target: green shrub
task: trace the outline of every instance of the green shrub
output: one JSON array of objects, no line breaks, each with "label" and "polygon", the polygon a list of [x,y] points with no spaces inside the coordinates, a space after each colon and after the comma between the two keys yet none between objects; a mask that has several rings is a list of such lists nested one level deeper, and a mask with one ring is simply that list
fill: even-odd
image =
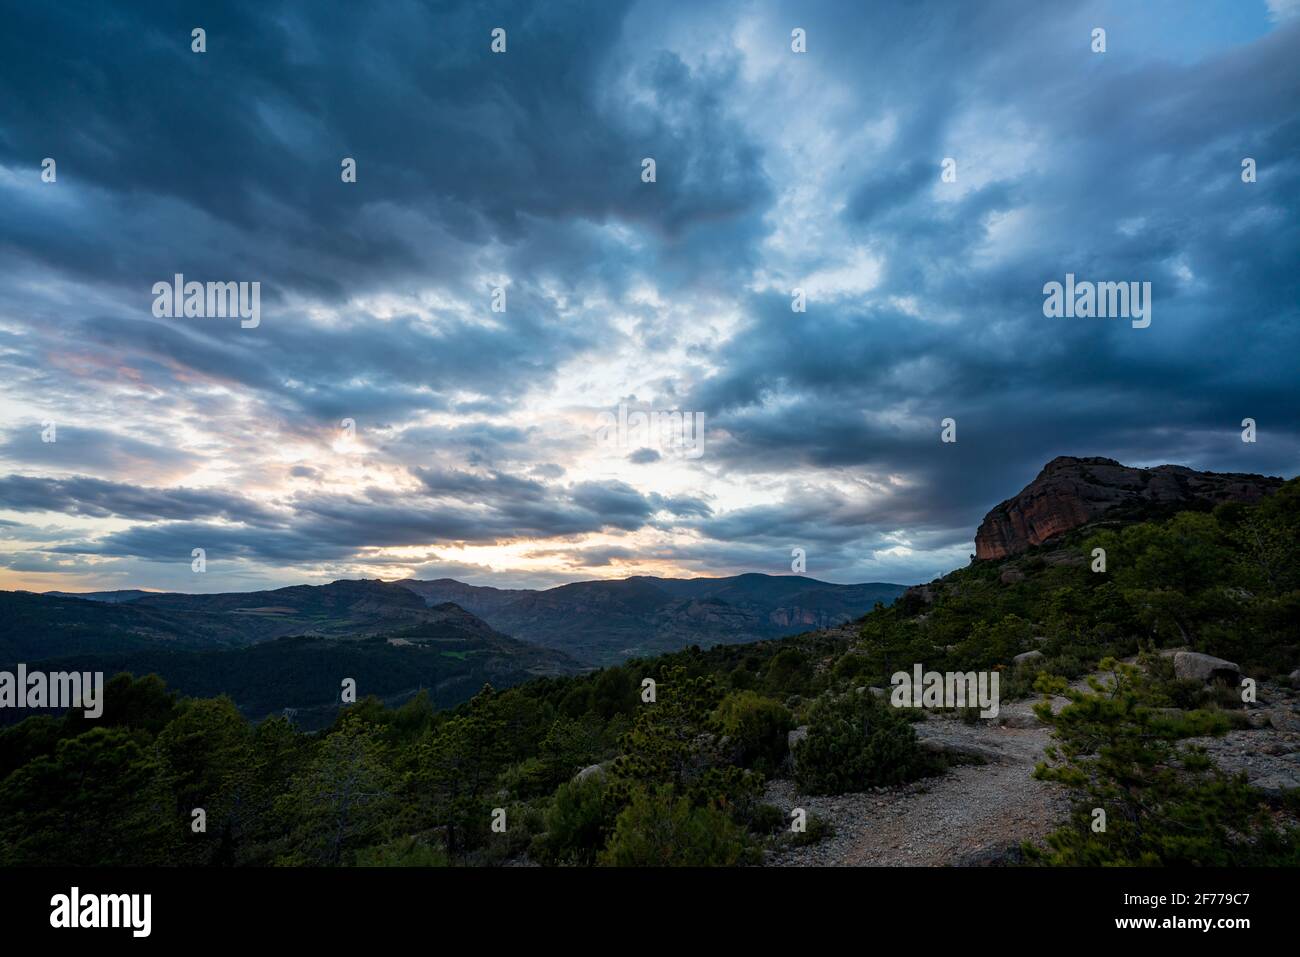
[{"label": "green shrub", "polygon": [[788,840],[791,845],[798,846],[804,846],[818,843],[834,835],[835,829],[828,819],[811,813],[807,818],[805,830],[801,832],[790,832]]},{"label": "green shrub", "polygon": [[872,675],[872,662],[866,655],[856,652],[848,652],[837,660],[833,668],[833,674],[837,679],[848,680],[853,680],[865,675]]},{"label": "green shrub", "polygon": [[732,821],[728,815],[712,808],[693,806],[686,798],[674,798],[670,788],[658,787],[652,791],[640,790],[634,795],[630,804],[619,814],[614,831],[605,850],[599,855],[599,863],[608,866],[723,866],[758,863],[759,853],[743,829]]},{"label": "green shrub", "polygon": [[739,690],[749,689],[755,686],[756,680],[755,674],[751,671],[747,670],[742,666],[738,666],[731,671],[728,677],[729,683],[732,688]]},{"label": "green shrub", "polygon": [[680,794],[697,807],[709,807],[725,812],[737,823],[747,828],[761,805],[765,781],[760,773],[730,765],[721,765],[708,768]]},{"label": "green shrub", "polygon": [[526,799],[540,796],[550,793],[555,786],[553,770],[549,763],[537,757],[531,757],[506,769],[502,774],[500,784],[511,793]]},{"label": "green shrub", "polygon": [[[1106,658],[1099,666],[1110,673],[1107,679],[1090,678],[1087,692],[1069,687],[1064,679],[1044,677],[1038,682],[1041,692],[1069,697],[1071,703],[1054,715],[1046,701],[1034,706],[1038,716],[1055,730],[1055,739],[1034,777],[1065,784],[1078,798],[1068,823],[1048,836],[1046,849],[1028,845],[1023,848],[1029,861],[1061,866],[1245,866],[1300,863],[1300,828],[1277,830],[1260,794],[1250,791],[1244,775],[1228,776],[1213,764],[1202,747],[1184,743],[1184,739],[1224,733],[1232,724],[1226,712],[1211,710],[1170,713],[1160,681],[1137,666]],[[1104,830],[1093,830],[1098,808],[1106,814]]]},{"label": "green shrub", "polygon": [[929,766],[917,745],[915,733],[907,720],[873,695],[851,692],[846,695],[822,698],[811,709],[809,735],[795,746],[795,776],[800,789],[809,794],[836,794],[907,781],[924,774]]},{"label": "green shrub", "polygon": [[385,844],[356,851],[355,865],[361,867],[445,867],[449,864],[445,849],[426,843],[413,836],[405,836]]},{"label": "green shrub", "polygon": [[604,844],[613,822],[613,809],[607,799],[606,777],[597,772],[580,781],[567,782],[558,788],[545,815],[545,833],[534,842],[533,852],[544,863],[568,863],[590,865]]},{"label": "green shrub", "polygon": [[752,832],[762,835],[770,835],[782,832],[787,827],[787,817],[781,808],[771,804],[766,803],[758,805],[751,818],[749,826]]},{"label": "green shrub", "polygon": [[780,703],[751,691],[739,691],[728,695],[721,703],[716,713],[716,719],[723,733],[730,738],[739,763],[745,766],[757,765],[767,769],[775,769],[786,754],[788,733],[794,726],[790,711]]},{"label": "green shrub", "polygon": [[[544,815],[540,810],[523,803],[512,803],[500,808],[505,814],[503,831],[491,830],[482,844],[465,855],[465,863],[471,866],[500,866],[525,854],[533,845],[544,829]],[[494,820],[497,808],[492,808],[490,820]]]},{"label": "green shrub", "polygon": [[771,658],[768,664],[766,674],[766,686],[775,692],[788,693],[801,693],[809,690],[813,669],[805,654],[797,648],[784,648]]}]

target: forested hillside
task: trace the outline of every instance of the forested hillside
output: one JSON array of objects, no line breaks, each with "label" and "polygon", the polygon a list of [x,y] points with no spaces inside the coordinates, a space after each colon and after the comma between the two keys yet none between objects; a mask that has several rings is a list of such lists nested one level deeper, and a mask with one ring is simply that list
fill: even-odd
[{"label": "forested hillside", "polygon": [[[1026,851],[1038,863],[1252,864],[1297,862],[1295,790],[1267,794],[1223,772],[1188,742],[1248,726],[1259,711],[1236,683],[1179,676],[1163,651],[1180,648],[1227,658],[1259,683],[1295,682],[1300,654],[1300,482],[1292,480],[1258,504],[1230,503],[1155,521],[1087,527],[1006,560],[979,560],[842,629],[635,660],[588,675],[536,679],[502,692],[486,687],[460,708],[438,711],[423,694],[397,708],[362,700],[321,733],[305,733],[280,716],[253,725],[225,697],[180,699],[154,677],[115,678],[103,719],[35,717],[0,733],[0,863],[403,864],[750,864],[780,845],[824,837],[818,820],[792,833],[789,808],[764,802],[765,781],[788,776],[806,795],[861,790],[940,774],[961,756],[919,747],[915,710],[898,710],[869,690],[900,669],[999,670],[1005,699],[1051,692],[1070,699],[1057,713],[1039,709],[1058,737],[1038,773],[1068,787],[1078,810],[1048,841]],[[1093,807],[1109,808],[1110,827],[1100,834],[1090,827]],[[1065,681],[1101,670],[1092,689],[1069,689]],[[1095,570],[1097,548],[1105,551],[1105,571]],[[207,830],[193,829],[199,807]]]}]

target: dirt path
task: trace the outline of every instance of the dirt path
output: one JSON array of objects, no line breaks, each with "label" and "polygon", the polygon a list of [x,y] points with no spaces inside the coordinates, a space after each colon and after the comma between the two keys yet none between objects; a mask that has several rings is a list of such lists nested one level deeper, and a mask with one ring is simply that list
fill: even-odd
[{"label": "dirt path", "polygon": [[939,777],[887,789],[829,797],[800,796],[791,781],[772,782],[767,799],[785,808],[800,807],[830,820],[837,831],[833,837],[808,847],[785,849],[767,861],[774,866],[951,865],[991,863],[1006,860],[1024,840],[1038,840],[1066,819],[1070,802],[1060,787],[1033,779],[1031,774],[1049,740],[1049,730],[1036,721],[1029,710],[1031,702],[1017,702],[1004,709],[1005,725],[967,725],[953,718],[937,717],[917,725],[918,737],[935,739],[983,753],[987,764],[959,766]]},{"label": "dirt path", "polygon": [[[1005,863],[1015,860],[1022,840],[1037,842],[1067,819],[1071,803],[1060,786],[1036,780],[1031,775],[1050,740],[1050,730],[1031,712],[1036,698],[1004,704],[998,719],[968,725],[951,716],[935,714],[913,726],[922,745],[980,755],[986,763],[958,766],[940,776],[896,787],[828,797],[799,794],[792,780],[771,781],[765,799],[787,810],[800,807],[831,822],[835,835],[812,845],[784,848],[768,857],[768,866],[921,866]],[[1218,738],[1189,739],[1186,744],[1200,744],[1224,771],[1245,774],[1251,786],[1277,797],[1300,787],[1300,687],[1288,682],[1261,681],[1256,700],[1246,705],[1240,727]],[[1060,697],[1052,699],[1055,712],[1068,702]],[[1087,688],[1086,677],[1070,683],[1077,689]]]}]

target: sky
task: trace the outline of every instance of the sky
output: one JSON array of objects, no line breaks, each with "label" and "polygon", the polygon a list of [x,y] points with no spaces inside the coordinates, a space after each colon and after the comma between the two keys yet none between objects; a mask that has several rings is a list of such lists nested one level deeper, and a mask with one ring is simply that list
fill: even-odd
[{"label": "sky", "polygon": [[[95,3],[14,5],[0,44],[0,589],[236,591],[347,578],[446,578],[516,588],[633,575],[791,574],[798,548],[806,575],[833,582],[923,582],[968,562],[979,520],[1059,454],[1294,477],[1300,469],[1300,1],[1057,2],[356,2]],[[1044,315],[1044,285],[1077,281],[1150,283],[1151,321]],[[159,314],[157,285],[183,281],[258,284],[257,318]],[[1243,419],[1256,420],[1256,442],[1242,442]]]}]

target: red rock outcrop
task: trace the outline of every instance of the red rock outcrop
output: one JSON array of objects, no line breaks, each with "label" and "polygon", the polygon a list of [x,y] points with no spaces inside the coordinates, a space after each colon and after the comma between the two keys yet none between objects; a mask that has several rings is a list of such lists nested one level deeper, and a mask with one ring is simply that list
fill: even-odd
[{"label": "red rock outcrop", "polygon": [[1001,503],[987,514],[976,533],[976,558],[997,559],[1017,554],[1112,513],[1140,509],[1147,506],[1192,506],[1230,501],[1253,502],[1275,491],[1282,483],[1282,479],[1250,474],[1202,472],[1180,466],[1164,465],[1148,469],[1127,467],[1112,459],[1098,457],[1082,458],[1063,456],[1049,462],[1035,480],[1014,497]]}]

